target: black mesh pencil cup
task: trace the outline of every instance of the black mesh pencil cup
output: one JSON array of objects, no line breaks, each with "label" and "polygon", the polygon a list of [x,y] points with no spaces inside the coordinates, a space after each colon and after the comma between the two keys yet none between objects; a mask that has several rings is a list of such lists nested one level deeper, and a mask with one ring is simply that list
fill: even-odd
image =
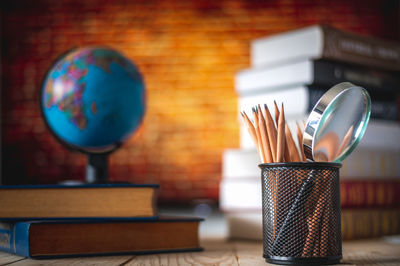
[{"label": "black mesh pencil cup", "polygon": [[342,257],[342,245],[341,236],[340,211],[339,169],[342,165],[337,163],[300,162],[298,163],[272,163],[259,165],[262,171],[263,245],[263,255],[267,262],[279,264],[331,264],[338,263]]}]

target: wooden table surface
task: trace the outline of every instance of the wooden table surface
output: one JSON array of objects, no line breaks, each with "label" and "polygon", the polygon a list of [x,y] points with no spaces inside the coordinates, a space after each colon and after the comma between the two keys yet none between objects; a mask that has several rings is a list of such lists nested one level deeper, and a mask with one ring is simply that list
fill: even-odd
[{"label": "wooden table surface", "polygon": [[[262,242],[240,241],[226,241],[222,239],[206,239],[200,242],[205,249],[204,252],[177,253],[153,255],[131,256],[117,256],[78,258],[61,259],[39,260],[35,260],[0,252],[0,265],[10,265],[14,266],[25,265],[249,265],[253,266],[262,265],[268,265],[262,257]],[[400,244],[391,243],[381,240],[371,240],[343,242],[343,259],[341,265],[400,265]]]}]

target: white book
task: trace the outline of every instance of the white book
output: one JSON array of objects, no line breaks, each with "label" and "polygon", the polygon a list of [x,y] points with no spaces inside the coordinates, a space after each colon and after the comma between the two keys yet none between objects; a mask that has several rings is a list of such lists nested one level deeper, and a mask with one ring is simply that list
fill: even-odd
[{"label": "white book", "polygon": [[285,109],[285,114],[286,118],[304,116],[308,116],[310,108],[310,95],[309,97],[310,89],[306,86],[298,86],[296,87],[288,88],[280,90],[274,91],[265,92],[254,95],[250,95],[244,96],[238,98],[238,108],[239,112],[244,110],[250,117],[252,114],[252,108],[260,103],[263,109],[264,104],[267,104],[272,116],[274,117],[274,100],[280,108],[282,102]]},{"label": "white book", "polygon": [[321,57],[323,49],[322,36],[323,32],[319,26],[313,26],[305,28],[277,34],[262,38],[257,39],[251,42],[250,51],[251,66],[261,66],[274,64],[282,62],[286,62],[295,59],[310,58]]},{"label": "white book", "polygon": [[221,211],[242,211],[257,210],[261,208],[262,197],[261,196],[261,170],[257,177],[241,179],[223,179],[220,184],[220,189],[219,204]]},{"label": "white book", "polygon": [[369,66],[378,67],[390,70],[400,70],[400,47],[399,43],[383,40],[376,38],[363,36],[325,26],[316,25],[278,34],[254,40],[251,44],[250,52],[251,58],[251,65],[255,67],[271,65],[304,59],[318,59],[323,58]]},{"label": "white book", "polygon": [[[381,150],[400,150],[400,123],[396,121],[389,121],[385,120],[371,119],[364,135],[357,147],[370,148]],[[247,129],[244,124],[240,122],[239,130],[240,130],[239,134],[240,139],[239,140],[240,148],[247,149],[256,149],[253,141],[249,134]],[[293,118],[288,117],[287,121],[296,142],[297,139],[295,122],[307,121],[306,115],[301,117]],[[272,114],[274,117],[273,111],[274,110],[270,110]]]},{"label": "white book", "polygon": [[[307,117],[316,104],[326,92],[329,88],[328,87],[305,85],[299,85],[292,87],[284,87],[278,90],[272,90],[264,89],[254,94],[246,94],[239,96],[238,103],[238,109],[245,112],[250,115],[253,107],[259,104],[262,108],[264,103],[268,105],[268,107],[274,116],[274,106],[273,102],[276,101],[279,106],[283,103],[285,108],[285,112],[286,118],[290,118],[302,116],[306,116]],[[391,92],[391,99],[381,100],[383,99],[376,99],[377,96],[372,95],[371,102],[371,118],[377,119],[381,119],[398,122],[399,107],[396,96]]]},{"label": "white book", "polygon": [[336,61],[304,59],[305,60],[295,61],[270,67],[262,67],[246,69],[238,72],[235,77],[235,91],[241,96],[260,93],[292,87],[304,85],[310,85],[321,90],[326,90],[339,83],[344,82],[350,82],[366,88],[371,92],[376,92],[377,94],[384,93],[390,95],[395,95],[398,90],[400,82],[400,78],[393,72],[386,71],[370,67],[340,63]]},{"label": "white book", "polygon": [[238,239],[259,240],[263,240],[262,219],[262,214],[261,210],[252,212],[232,213],[226,213],[225,216],[227,221],[228,227],[228,235],[230,239]]},{"label": "white book", "polygon": [[[261,105],[262,109],[264,104],[267,104],[273,117],[274,115],[274,101],[276,101],[279,107],[283,103],[285,110],[285,114],[286,118],[301,117],[307,117],[316,104],[326,92],[329,88],[314,87],[316,86],[299,85],[301,86],[287,87],[277,90],[266,90],[260,91],[256,94],[247,94],[238,97],[238,110],[241,111],[245,111],[248,115],[252,115],[252,108],[257,105]],[[392,94],[392,100],[380,100],[373,96],[371,100],[371,117],[374,119],[379,119],[398,122],[399,107],[396,101],[396,97]],[[241,114],[238,111],[238,116]]]},{"label": "white book", "polygon": [[[400,150],[389,150],[370,148],[357,147],[344,161],[340,170],[341,179],[363,179],[396,178],[396,179],[400,178]],[[249,150],[251,149],[242,150],[244,149],[230,149],[227,156],[224,155],[223,160],[223,171],[221,184],[231,183],[233,182],[235,186],[244,182],[249,181],[247,185],[243,187],[243,194],[249,196],[251,191],[255,189],[254,187],[246,191],[250,184],[255,184],[261,180],[261,170],[258,166],[260,162],[258,154],[255,149]],[[224,195],[230,195],[230,191],[226,192],[224,187]]]},{"label": "white book", "polygon": [[400,179],[400,150],[393,150],[373,148],[356,147],[356,148],[344,161],[340,170],[340,175],[342,180],[361,179]]},{"label": "white book", "polygon": [[290,64],[281,65],[274,67],[268,67],[244,70],[237,73],[235,77],[235,90],[240,95],[245,95],[251,93],[263,92],[280,89],[281,88],[291,86],[291,87],[300,86],[304,84],[311,84],[314,80],[314,62],[311,60],[304,60],[300,61],[297,61]]},{"label": "white book", "polygon": [[257,165],[261,163],[259,155],[255,149],[228,149],[223,152],[222,165],[222,178],[235,179],[244,179],[248,177],[260,176],[260,169]]}]

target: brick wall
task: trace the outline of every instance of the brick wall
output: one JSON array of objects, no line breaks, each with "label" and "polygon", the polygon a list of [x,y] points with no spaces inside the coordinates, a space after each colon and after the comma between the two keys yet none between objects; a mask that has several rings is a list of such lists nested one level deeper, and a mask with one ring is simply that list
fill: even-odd
[{"label": "brick wall", "polygon": [[171,1],[154,0],[132,1],[49,1],[28,1],[14,0],[1,2],[2,90],[2,179],[9,183],[53,183],[68,179],[83,180],[86,161],[85,155],[69,151],[57,142],[47,130],[42,120],[38,101],[42,80],[47,70],[58,56],[70,48],[88,45],[108,45],[121,51],[136,63],[144,77],[148,96],[148,110],[143,124],[135,136],[110,157],[110,179],[117,181],[128,180],[141,183],[158,182],[162,188],[160,198],[166,201],[187,200],[198,198],[217,199],[221,168],[221,156],[224,149],[238,146],[238,130],[236,105],[237,101],[233,86],[234,73],[249,66],[249,43],[251,39],[321,22],[364,34],[399,40],[400,33],[398,1],[296,1],[292,0],[278,1],[209,0]]}]

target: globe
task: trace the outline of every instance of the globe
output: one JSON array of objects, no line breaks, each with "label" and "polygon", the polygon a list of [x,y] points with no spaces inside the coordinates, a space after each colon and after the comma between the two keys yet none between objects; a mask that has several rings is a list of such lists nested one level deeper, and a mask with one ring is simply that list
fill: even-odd
[{"label": "globe", "polygon": [[74,50],[64,55],[50,68],[44,81],[41,93],[41,109],[48,127],[61,142],[71,148],[90,154],[104,154],[114,150],[122,144],[136,131],[142,120],[145,112],[145,88],[142,77],[137,68],[132,62],[117,51],[106,47],[87,47],[80,49]]}]

